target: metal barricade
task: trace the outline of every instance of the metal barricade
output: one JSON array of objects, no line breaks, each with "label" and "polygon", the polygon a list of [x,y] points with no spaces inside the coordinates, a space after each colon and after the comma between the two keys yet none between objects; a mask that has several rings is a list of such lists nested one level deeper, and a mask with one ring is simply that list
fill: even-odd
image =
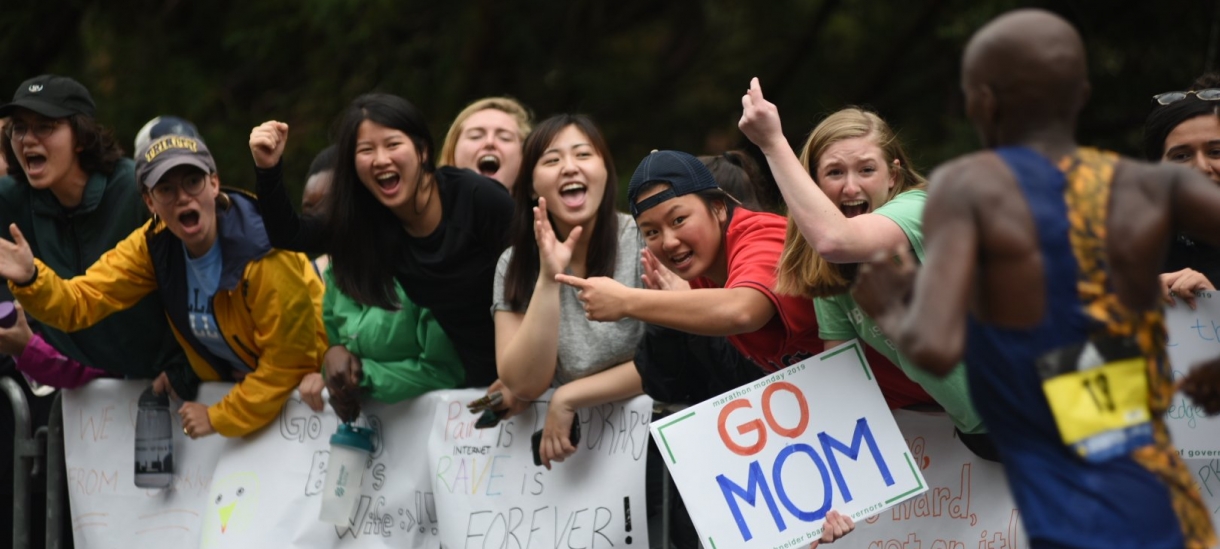
[{"label": "metal barricade", "polygon": [[62,531],[64,524],[63,515],[67,501],[67,492],[62,399],[62,391],[55,396],[50,413],[47,427],[46,448],[46,494],[45,549],[60,549],[65,546]]},{"label": "metal barricade", "polygon": [[[673,510],[673,498],[670,487],[671,483],[671,477],[668,466],[663,464],[661,468],[661,497],[662,513],[661,518],[662,522],[661,529],[664,549],[669,549],[673,547],[671,518]],[[684,403],[663,403],[654,401],[653,412],[655,420],[685,409],[691,405]]]},{"label": "metal barricade", "polygon": [[30,512],[30,481],[35,474],[39,459],[45,453],[31,429],[31,415],[28,401],[20,385],[12,378],[4,377],[0,379],[0,388],[6,396],[12,408],[14,421],[13,462],[13,518],[12,545],[13,549],[29,549]]}]

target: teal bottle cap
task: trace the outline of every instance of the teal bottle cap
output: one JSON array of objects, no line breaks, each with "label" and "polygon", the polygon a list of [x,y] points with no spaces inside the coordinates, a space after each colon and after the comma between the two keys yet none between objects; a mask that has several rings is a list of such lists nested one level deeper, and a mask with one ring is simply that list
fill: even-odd
[{"label": "teal bottle cap", "polygon": [[372,453],[374,449],[372,437],[374,431],[370,428],[360,427],[355,427],[347,423],[343,423],[339,427],[335,434],[330,437],[330,445],[340,445]]}]

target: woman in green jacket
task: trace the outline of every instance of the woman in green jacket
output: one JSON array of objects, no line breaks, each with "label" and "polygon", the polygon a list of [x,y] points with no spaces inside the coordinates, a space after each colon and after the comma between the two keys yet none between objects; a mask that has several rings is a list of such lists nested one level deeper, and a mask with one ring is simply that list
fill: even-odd
[{"label": "woman in green jacket", "polygon": [[[323,303],[323,319],[330,346],[323,359],[323,373],[311,373],[302,380],[300,390],[303,401],[316,411],[323,410],[322,388],[328,389],[332,406],[343,421],[353,421],[360,413],[359,399],[363,394],[381,402],[392,403],[416,397],[428,391],[460,387],[466,378],[459,355],[430,310],[413,304],[397,283],[395,287],[400,308],[393,310],[363,305],[342,292],[335,283],[331,268],[320,268],[326,288]],[[309,214],[324,211],[320,204],[329,199],[329,181],[333,174],[334,146],[322,151],[311,165],[303,207]]]}]

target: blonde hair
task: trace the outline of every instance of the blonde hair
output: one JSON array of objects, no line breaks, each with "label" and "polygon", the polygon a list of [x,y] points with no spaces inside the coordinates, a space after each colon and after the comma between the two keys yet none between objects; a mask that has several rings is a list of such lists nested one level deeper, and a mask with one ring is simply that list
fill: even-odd
[{"label": "blonde hair", "polygon": [[[855,107],[850,107],[831,114],[814,128],[803,146],[800,157],[801,164],[817,183],[818,162],[827,149],[837,142],[854,138],[867,137],[872,139],[882,151],[885,166],[897,177],[897,183],[889,190],[885,203],[905,191],[926,188],[926,179],[915,170],[891,127],[875,113]],[[836,264],[823,259],[807,241],[789,214],[785,244],[778,269],[777,291],[782,294],[802,296],[811,298],[832,296],[848,291],[856,273],[857,264]],[[883,205],[875,204],[874,209]]]},{"label": "blonde hair", "polygon": [[493,109],[501,111],[509,115],[516,121],[522,143],[532,130],[532,115],[521,103],[511,97],[488,97],[474,101],[462,110],[454,119],[445,137],[442,147],[438,166],[453,166],[455,162],[456,145],[460,135],[462,125],[474,114],[484,110]]}]

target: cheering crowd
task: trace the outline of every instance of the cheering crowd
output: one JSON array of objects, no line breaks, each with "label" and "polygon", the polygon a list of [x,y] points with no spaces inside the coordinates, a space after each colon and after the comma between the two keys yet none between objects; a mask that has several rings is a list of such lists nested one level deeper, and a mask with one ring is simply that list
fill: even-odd
[{"label": "cheering crowd", "polygon": [[[594,119],[563,113],[535,122],[524,105],[504,96],[477,100],[459,113],[437,151],[425,114],[405,98],[383,92],[357,96],[336,119],[332,145],[319,153],[308,174],[285,173],[282,162],[291,127],[275,119],[254,126],[248,142],[257,182],[254,193],[226,187],[204,136],[187,120],[158,116],[140,130],[131,159],[97,120],[89,90],[68,76],[42,75],[23,82],[1,110],[7,176],[0,180],[0,270],[19,306],[15,325],[0,329],[0,348],[30,380],[72,389],[102,376],[145,379],[177,400],[185,436],[245,437],[272,422],[294,389],[316,410],[328,402],[345,422],[356,419],[366,398],[393,404],[438,389],[487,386],[496,419],[517,413],[552,388],[538,456],[548,469],[578,451],[570,436],[578,410],[646,393],[663,403],[697,403],[858,337],[890,408],[944,409],[970,452],[1003,465],[1033,547],[1213,547],[1211,519],[1168,435],[1161,417],[1178,389],[1212,414],[1220,412],[1220,360],[1196,365],[1184,380],[1173,380],[1166,353],[1162,306],[1193,306],[1194,291],[1214,289],[1220,268],[1220,76],[1205,75],[1184,90],[1156,95],[1145,129],[1146,162],[1076,144],[1075,122],[1090,93],[1083,42],[1071,25],[1046,11],[1024,10],[1002,15],[977,31],[964,52],[962,74],[967,112],[986,149],[946,163],[925,179],[881,114],[849,106],[822,119],[794,152],[757,78],[742,98],[741,132],[763,152],[773,181],[741,150],[702,156],[662,149],[638,160],[622,206],[612,151]],[[232,391],[211,407],[193,401],[201,381],[235,381]],[[852,519],[831,510],[821,542],[832,542],[857,528]],[[300,212],[286,189],[287,178],[307,179]],[[678,528],[670,544],[697,548],[697,536]],[[1099,402],[1090,386],[1114,387]]]}]

